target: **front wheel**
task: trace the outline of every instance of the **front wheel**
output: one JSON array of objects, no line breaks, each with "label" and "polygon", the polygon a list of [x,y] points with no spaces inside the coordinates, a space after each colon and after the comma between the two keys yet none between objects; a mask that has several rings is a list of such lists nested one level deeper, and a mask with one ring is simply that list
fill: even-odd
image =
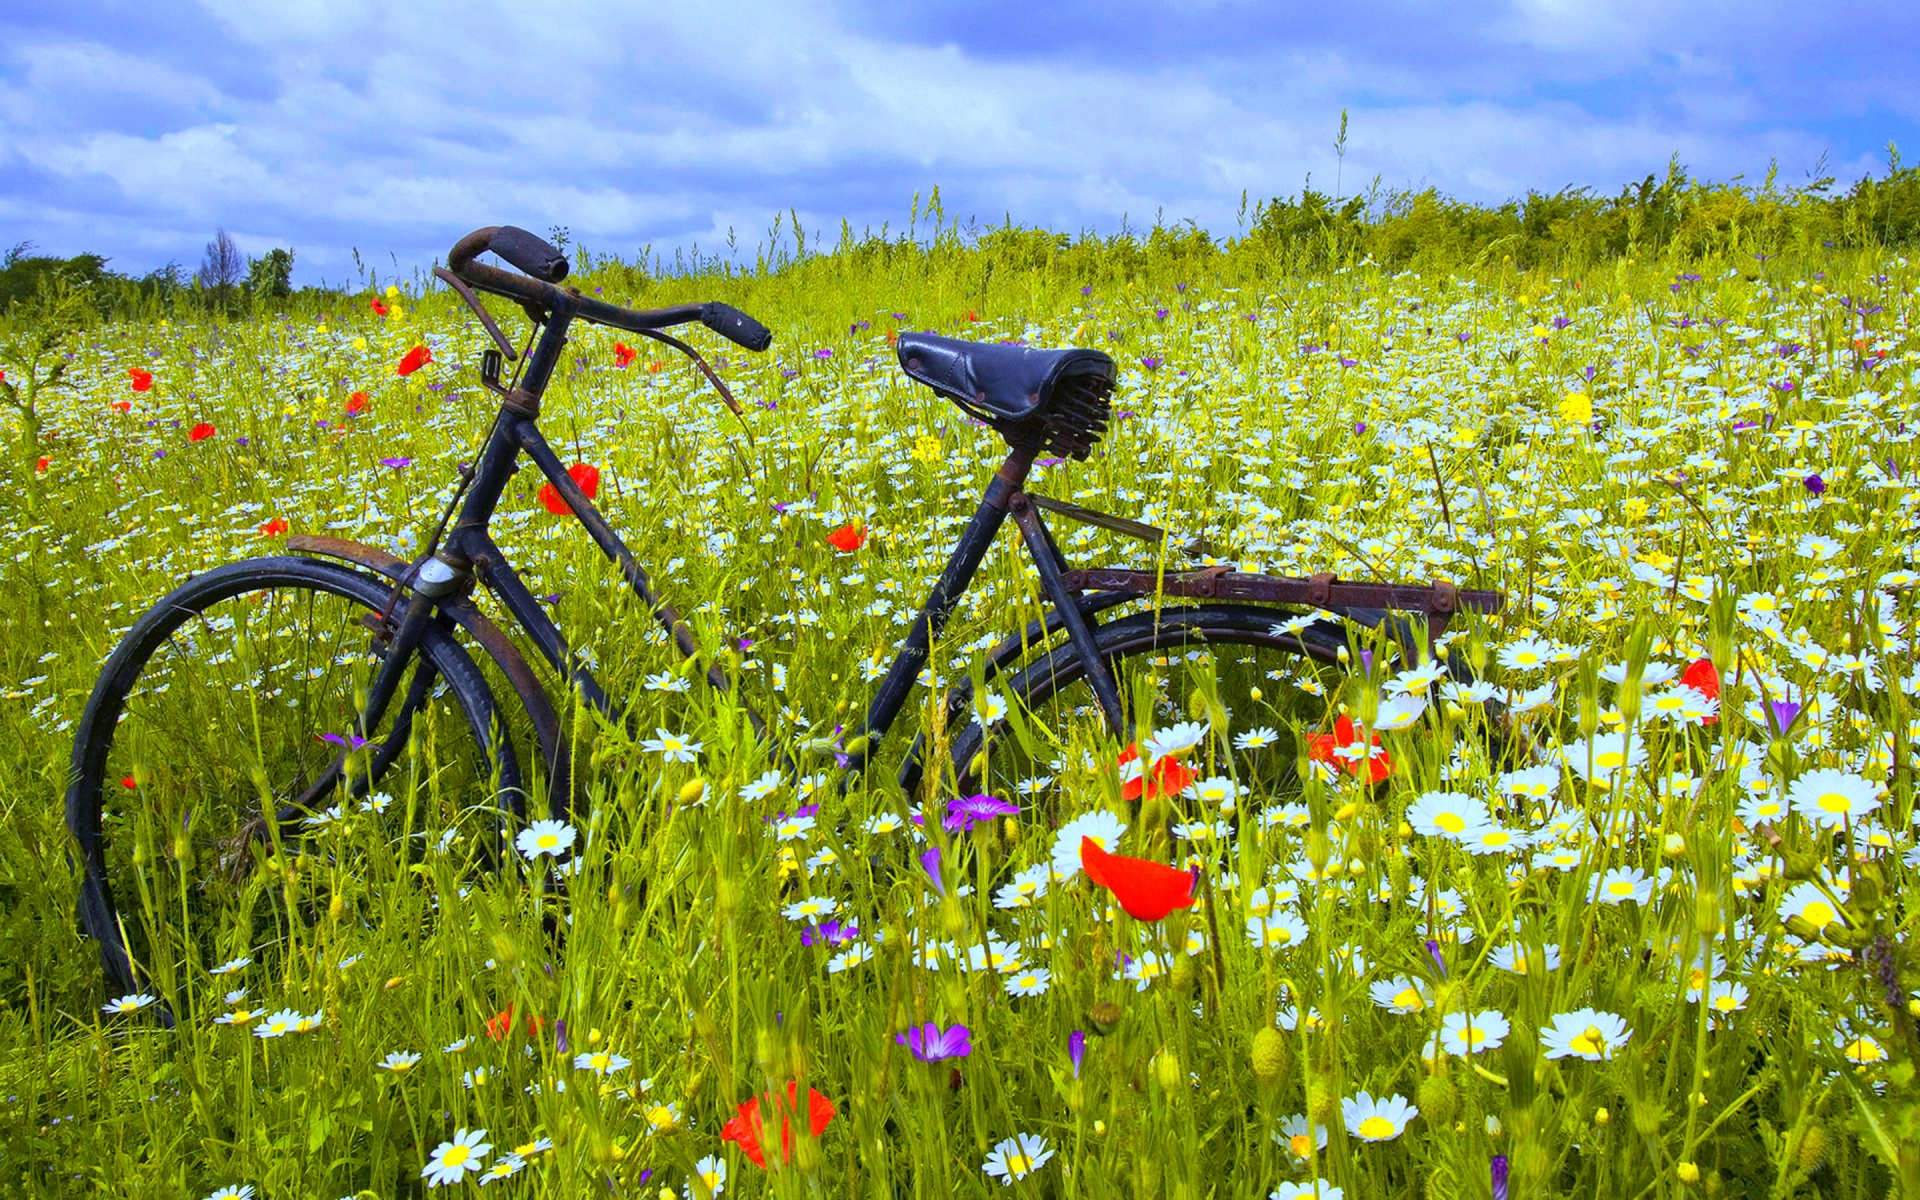
[{"label": "front wheel", "polygon": [[520,770],[485,677],[444,627],[431,622],[393,700],[371,729],[360,729],[362,704],[386,654],[378,619],[391,597],[391,585],[340,565],[293,556],[230,563],[194,578],[170,593],[129,629],[105,665],[80,720],[70,764],[65,814],[81,860],[80,924],[98,944],[113,994],[158,992],[174,1006],[219,963],[250,957],[292,937],[326,903],[313,879],[381,869],[377,864],[338,862],[328,838],[353,823],[375,834],[353,844],[384,848],[394,884],[407,877],[406,862],[433,851],[481,857],[497,854],[500,829],[522,813]]}]

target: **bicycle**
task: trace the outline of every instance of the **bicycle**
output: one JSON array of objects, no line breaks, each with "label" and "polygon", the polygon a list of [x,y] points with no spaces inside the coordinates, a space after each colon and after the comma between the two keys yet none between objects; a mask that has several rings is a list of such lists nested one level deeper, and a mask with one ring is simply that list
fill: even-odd
[{"label": "bicycle", "polygon": [[[622,715],[489,534],[488,523],[524,453],[696,669],[718,690],[733,686],[719,662],[702,663],[697,638],[539,432],[540,400],[576,320],[652,337],[688,355],[736,416],[740,405],[697,350],[664,330],[696,320],[751,352],[769,347],[771,332],[743,312],[718,302],[636,311],[562,287],[568,260],[533,233],[495,226],[462,237],[434,273],[473,310],[493,345],[482,353],[480,381],[500,402],[482,451],[462,476],[422,554],[410,561],[369,545],[317,534],[289,537],[287,554],[231,562],[184,582],[136,622],[109,657],[78,724],[65,806],[83,870],[78,916],[98,945],[109,985],[127,993],[207,971],[220,930],[252,947],[255,923],[297,919],[275,896],[273,865],[316,826],[392,803],[380,788],[405,761],[410,799],[497,814],[496,837],[476,839],[467,861],[477,870],[497,861],[535,794],[555,820],[569,817],[578,788],[558,710],[518,646],[475,602],[484,588],[581,702],[615,721]],[[1261,709],[1274,655],[1346,669],[1353,643],[1331,624],[1275,619],[1325,611],[1380,630],[1418,658],[1418,630],[1398,612],[1423,615],[1427,654],[1457,611],[1497,612],[1496,591],[1251,574],[1225,568],[1074,568],[1041,517],[1044,511],[1167,547],[1163,530],[1024,490],[1040,454],[1085,460],[1107,430],[1118,371],[1109,355],[1086,349],[1040,350],[909,333],[897,339],[902,369],[1001,435],[1009,448],[839,758],[850,780],[877,759],[933,648],[1006,520],[1015,523],[1049,609],[988,652],[976,675],[954,686],[901,756],[897,780],[910,794],[927,782],[927,765],[960,794],[985,777],[990,753],[1002,744],[1042,758],[1050,737],[1090,710],[1116,744],[1136,742],[1175,655],[1199,655],[1216,687],[1208,709],[1224,727],[1228,684],[1236,707]],[[523,761],[506,711],[469,645],[495,667],[533,731],[538,759]],[[482,292],[518,303],[533,325],[518,351],[478,296]],[[967,715],[987,683],[1006,690],[1011,719]],[[489,250],[519,273],[476,261]],[[1110,611],[1137,600],[1149,607],[1115,618]],[[756,735],[767,723],[744,704]]]}]

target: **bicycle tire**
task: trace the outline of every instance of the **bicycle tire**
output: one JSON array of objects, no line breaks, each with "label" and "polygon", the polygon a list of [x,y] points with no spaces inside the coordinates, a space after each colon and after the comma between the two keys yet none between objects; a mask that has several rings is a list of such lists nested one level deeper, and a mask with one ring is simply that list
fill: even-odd
[{"label": "bicycle tire", "polygon": [[[258,875],[264,857],[257,846],[300,841],[299,828],[339,795],[339,751],[326,733],[343,742],[357,713],[355,692],[381,657],[365,614],[379,614],[391,599],[391,584],[336,563],[289,556],[249,559],[215,568],[178,586],[128,629],[106,661],[78,724],[69,770],[65,812],[82,871],[78,917],[84,934],[97,941],[110,994],[176,989],[183,976],[206,970],[224,919],[249,929],[252,906],[239,874]],[[405,756],[438,792],[484,789],[486,795],[459,795],[518,821],[524,813],[520,766],[490,687],[474,661],[441,624],[430,622],[402,687],[366,744],[357,777],[348,784],[363,806],[378,808],[376,789]],[[151,900],[163,883],[178,887],[187,931],[172,931]],[[459,712],[451,738],[438,738],[442,690]],[[152,852],[155,821],[163,831],[178,816],[175,839]],[[116,882],[139,900],[124,910],[116,900]],[[427,716],[424,753],[413,742],[421,713]],[[305,622],[304,632],[286,629],[281,615]],[[243,914],[215,912],[220,903],[242,905]],[[289,808],[305,792],[305,808]]]},{"label": "bicycle tire", "polygon": [[[1294,614],[1285,610],[1230,604],[1202,604],[1136,612],[1095,628],[1095,643],[1121,687],[1123,698],[1131,695],[1130,681],[1143,660],[1148,669],[1166,666],[1169,653],[1238,646],[1267,653],[1274,664],[1308,659],[1333,673],[1345,674],[1349,645],[1345,627],[1325,622],[1314,623],[1297,632],[1281,633],[1277,628]],[[1010,702],[1019,705],[1032,724],[1058,732],[1075,715],[1100,723],[1091,688],[1083,686],[1087,668],[1071,645],[1061,642],[998,682]],[[995,781],[976,775],[981,753],[1010,736],[1008,721],[988,726],[976,717],[959,732],[949,747],[954,779],[961,794],[985,789]],[[1258,702],[1279,705],[1292,701],[1295,691],[1274,679],[1273,700]],[[1290,766],[1294,757],[1283,744],[1264,753]],[[1051,702],[1070,692],[1071,706],[1064,711]],[[1390,628],[1396,636],[1406,631]]]}]

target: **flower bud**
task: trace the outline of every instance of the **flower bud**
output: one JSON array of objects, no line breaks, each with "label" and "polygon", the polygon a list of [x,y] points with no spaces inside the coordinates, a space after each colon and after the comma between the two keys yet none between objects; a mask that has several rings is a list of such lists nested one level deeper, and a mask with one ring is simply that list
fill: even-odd
[{"label": "flower bud", "polygon": [[1437,1128],[1451,1123],[1458,1108],[1458,1090],[1446,1073],[1434,1073],[1423,1079],[1417,1092],[1419,1113]]},{"label": "flower bud", "polygon": [[1316,1081],[1307,1088],[1307,1103],[1308,1113],[1316,1126],[1329,1124],[1337,1108],[1337,1100],[1330,1088],[1324,1082]]},{"label": "flower bud", "polygon": [[1689,1161],[1678,1164],[1676,1174],[1682,1184],[1689,1186],[1699,1183],[1701,1173],[1696,1163]]},{"label": "flower bud", "polygon": [[1169,971],[1169,984],[1175,993],[1183,995],[1191,991],[1194,980],[1194,973],[1191,956],[1184,954],[1176,954]]},{"label": "flower bud", "polygon": [[1288,1045],[1285,1038],[1276,1027],[1269,1025],[1254,1033],[1251,1044],[1251,1064],[1254,1075],[1263,1084],[1273,1085],[1284,1075],[1287,1063]]},{"label": "flower bud", "polygon": [[1810,1126],[1800,1140],[1795,1152],[1798,1164],[1804,1169],[1810,1171],[1818,1167],[1825,1158],[1827,1146],[1827,1136],[1823,1126],[1815,1124]]},{"label": "flower bud", "polygon": [[697,776],[682,785],[678,793],[678,801],[681,806],[690,805],[698,801],[705,795],[706,785],[703,779]]},{"label": "flower bud", "polygon": [[1594,1117],[1594,1124],[1602,1126],[1610,1125],[1611,1117],[1609,1110],[1605,1107],[1601,1107],[1596,1110]]},{"label": "flower bud", "polygon": [[1179,1061],[1174,1051],[1164,1047],[1155,1058],[1154,1065],[1156,1079],[1164,1093],[1172,1093],[1176,1091],[1184,1078]]},{"label": "flower bud", "polygon": [[1096,1034],[1103,1036],[1109,1035],[1122,1019],[1122,1009],[1113,1001],[1100,1001],[1093,1005],[1089,1014],[1089,1020]]}]

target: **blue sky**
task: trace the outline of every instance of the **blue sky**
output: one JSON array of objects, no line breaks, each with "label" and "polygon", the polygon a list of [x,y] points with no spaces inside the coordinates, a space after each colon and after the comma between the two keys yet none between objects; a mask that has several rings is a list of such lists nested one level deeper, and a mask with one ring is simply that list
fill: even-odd
[{"label": "blue sky", "polygon": [[[915,194],[938,184],[949,215],[1098,232],[1186,219],[1231,236],[1241,198],[1296,194],[1308,175],[1319,189],[1427,186],[1479,201],[1580,184],[1610,192],[1679,158],[1698,177],[1760,179],[1777,160],[1782,184],[1803,183],[1819,161],[1844,182],[1883,169],[1889,139],[1920,155],[1920,4],[1606,0],[1429,0],[1311,5],[1233,0],[948,0],[919,4],[862,0],[454,4],[431,0],[61,0],[56,4],[0,0],[0,242],[63,255],[96,250],[135,274],[174,260],[192,268],[216,225],[227,227],[245,252],[294,246],[301,282],[348,279],[355,247],[384,274],[429,264],[464,231],[483,224],[566,225],[586,247],[631,258],[642,246],[719,248],[731,229],[749,259],[778,212],[793,208],[810,231],[904,225]],[[1348,154],[1339,164],[1332,146],[1342,108],[1350,112]]]}]

